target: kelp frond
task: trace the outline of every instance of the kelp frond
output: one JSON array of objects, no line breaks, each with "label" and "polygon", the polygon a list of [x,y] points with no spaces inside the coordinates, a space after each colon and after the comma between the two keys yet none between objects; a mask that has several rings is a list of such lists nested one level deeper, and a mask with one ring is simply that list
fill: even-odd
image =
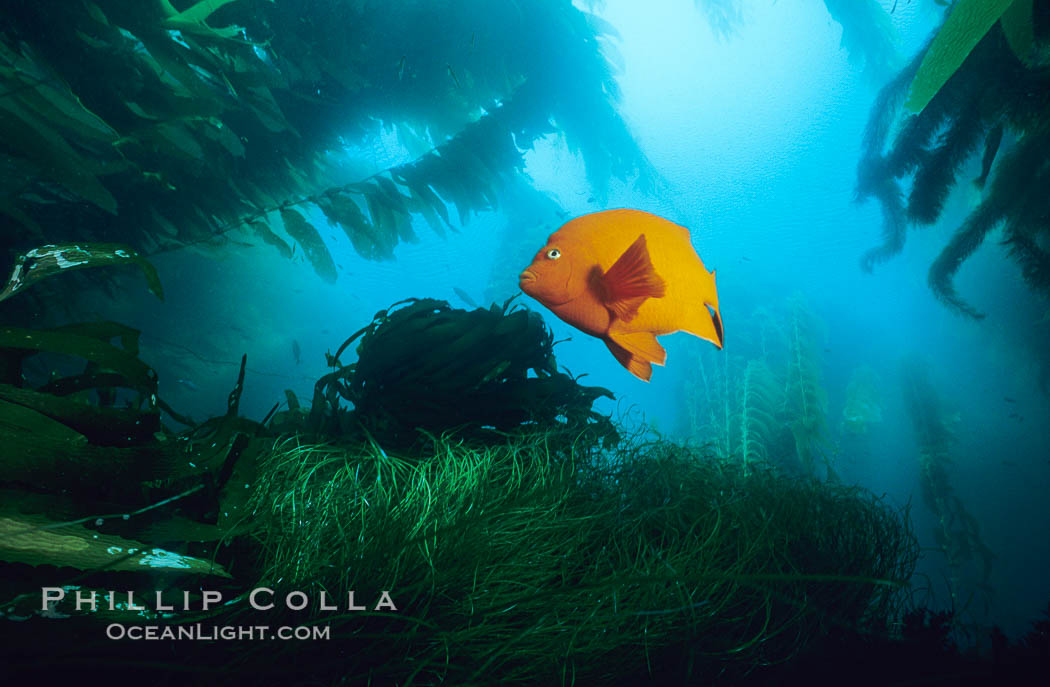
[{"label": "kelp frond", "polygon": [[695,4],[703,11],[716,38],[720,40],[726,40],[737,34],[744,21],[744,15],[740,0],[694,0]]},{"label": "kelp frond", "polygon": [[[347,0],[245,0],[190,3],[39,0],[5,5],[0,16],[0,123],[9,134],[0,144],[0,179],[11,179],[0,195],[0,250],[27,249],[17,237],[32,237],[37,244],[102,239],[116,234],[142,254],[208,240],[231,227],[244,227],[288,256],[290,240],[299,242],[314,268],[326,281],[335,278],[331,260],[309,217],[316,206],[345,231],[354,247],[367,257],[389,257],[397,242],[414,240],[413,218],[419,216],[441,233],[448,222],[446,204],[454,207],[461,219],[496,206],[503,183],[522,169],[522,151],[556,128],[581,155],[597,193],[614,177],[634,177],[642,188],[652,183],[653,173],[615,109],[617,89],[603,45],[605,28],[569,3],[405,2],[377,5]],[[392,128],[417,155],[415,162],[370,172],[352,150],[378,137],[383,127]],[[64,217],[76,212],[76,236]],[[435,151],[418,157],[421,144]]]},{"label": "kelp frond", "polygon": [[753,325],[743,331],[738,349],[744,352],[731,357],[721,351],[701,351],[695,358],[696,364],[685,381],[685,427],[690,440],[709,444],[722,459],[742,465],[745,471],[755,462],[768,462],[790,474],[834,479],[833,449],[827,418],[827,395],[820,366],[824,325],[809,309],[799,294],[783,302],[781,310],[759,309],[749,320]]},{"label": "kelp frond", "polygon": [[[952,571],[949,591],[954,600],[960,592],[959,583],[986,589],[994,559],[992,551],[982,540],[978,521],[970,514],[964,502],[954,491],[952,484],[952,456],[958,419],[947,412],[942,399],[930,379],[926,363],[914,355],[901,361],[901,382],[905,407],[912,420],[919,457],[921,493],[924,503],[934,516],[937,524],[933,534],[937,549],[943,552]],[[963,568],[972,568],[974,578],[962,579]]]},{"label": "kelp frond", "polygon": [[895,30],[886,9],[876,0],[824,0],[828,13],[842,28],[841,46],[849,53],[850,61],[863,64],[865,73],[875,82],[882,83],[887,75],[896,69],[899,58],[897,51]]},{"label": "kelp frond", "polygon": [[[1050,35],[1050,1],[980,3],[970,0],[956,4],[930,46],[882,90],[871,113],[858,172],[857,197],[874,197],[883,205],[884,243],[866,254],[861,263],[867,269],[902,250],[909,222],[931,224],[937,221],[965,163],[983,150],[981,174],[975,182],[984,192],[983,199],[959,228],[930,267],[928,282],[935,295],[955,312],[978,319],[982,313],[957,293],[952,282],[956,272],[991,232],[1001,226],[1005,242],[1030,286],[1047,293],[1044,246],[1050,234],[1045,195],[1047,167],[1050,162],[1050,118],[1050,70],[1035,57]],[[1005,151],[1000,149],[1006,131],[1015,140]],[[919,114],[903,115],[909,108]]]},{"label": "kelp frond", "polygon": [[908,100],[905,105],[911,112],[920,113],[944,85],[958,70],[974,48],[1011,5],[1016,4],[1015,0],[957,0],[949,12],[943,25],[924,55],[922,63],[911,86]]}]

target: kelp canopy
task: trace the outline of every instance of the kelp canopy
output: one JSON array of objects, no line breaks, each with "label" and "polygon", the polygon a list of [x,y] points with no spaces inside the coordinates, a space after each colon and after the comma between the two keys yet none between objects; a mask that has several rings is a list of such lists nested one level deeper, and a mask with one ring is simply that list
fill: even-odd
[{"label": "kelp canopy", "polygon": [[[894,43],[895,33],[888,14],[878,0],[824,0],[825,7],[831,19],[842,28],[841,47],[848,52],[850,61],[862,65],[867,74],[881,83],[885,76],[896,68],[898,57]],[[694,0],[694,4],[705,14],[714,35],[721,40],[728,40],[739,34],[747,21],[749,6],[744,0]]]},{"label": "kelp canopy", "polygon": [[[865,137],[864,155],[858,169],[858,198],[874,197],[883,205],[884,243],[865,254],[862,263],[866,270],[902,251],[909,224],[929,225],[937,221],[964,165],[983,147],[982,171],[973,183],[984,190],[983,198],[957,230],[930,268],[928,280],[935,295],[953,310],[975,318],[983,315],[954,290],[953,276],[993,229],[1003,226],[1002,238],[1030,286],[1050,295],[1050,153],[1050,0],[985,1],[961,0],[954,5],[941,30],[927,49],[882,90],[873,110]],[[1015,139],[997,158],[1001,142]]]},{"label": "kelp canopy", "polygon": [[[76,0],[13,0],[0,9],[0,250],[10,254],[46,243],[118,240],[146,254],[211,239],[234,227],[250,226],[258,237],[290,256],[291,248],[268,225],[277,216],[322,277],[333,282],[337,271],[323,240],[307,218],[316,207],[344,231],[358,252],[367,258],[389,258],[398,241],[415,239],[410,218],[421,214],[438,233],[450,222],[446,204],[454,206],[463,222],[473,212],[496,207],[503,183],[523,167],[523,152],[539,138],[557,130],[586,163],[588,176],[600,194],[611,176],[651,183],[650,168],[612,106],[619,93],[604,54],[611,29],[566,1],[406,0],[389,4],[353,0]],[[352,147],[373,142],[385,131],[394,131],[406,152],[394,167],[364,167]]]}]

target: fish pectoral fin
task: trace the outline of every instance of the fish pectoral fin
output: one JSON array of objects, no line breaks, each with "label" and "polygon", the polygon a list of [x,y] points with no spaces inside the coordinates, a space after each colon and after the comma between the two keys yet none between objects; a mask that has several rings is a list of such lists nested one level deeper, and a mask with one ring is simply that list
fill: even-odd
[{"label": "fish pectoral fin", "polygon": [[633,320],[645,298],[662,298],[666,293],[666,283],[654,270],[647,248],[646,237],[642,233],[601,277],[602,294],[605,305],[611,309],[616,317],[626,322]]},{"label": "fish pectoral fin", "polygon": [[647,297],[635,297],[611,302],[606,304],[616,319],[626,322],[631,322],[637,315],[640,307]]},{"label": "fish pectoral fin", "polygon": [[610,351],[619,363],[635,376],[645,382],[649,382],[652,374],[652,367],[650,363],[633,355],[627,350],[607,337],[603,339]]},{"label": "fish pectoral fin", "polygon": [[618,327],[615,321],[608,332],[608,338],[631,354],[636,358],[663,366],[666,360],[666,352],[651,332],[645,331],[627,331]]}]

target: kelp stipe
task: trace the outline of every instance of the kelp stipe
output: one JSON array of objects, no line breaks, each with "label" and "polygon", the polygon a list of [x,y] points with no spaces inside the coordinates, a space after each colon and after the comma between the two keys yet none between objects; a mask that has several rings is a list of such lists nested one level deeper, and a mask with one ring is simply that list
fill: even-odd
[{"label": "kelp stipe", "polygon": [[788,340],[786,407],[788,422],[795,441],[797,456],[808,476],[822,474],[829,479],[835,478],[832,462],[827,421],[827,397],[819,365],[820,359],[818,353],[824,333],[823,324],[807,306],[800,294],[789,300],[789,312],[786,325]]},{"label": "kelp stipe", "polygon": [[833,444],[827,420],[827,396],[820,367],[824,324],[809,310],[800,294],[783,303],[783,311],[759,308],[749,320],[752,325],[741,332],[744,354],[732,355],[722,351],[701,351],[695,356],[696,363],[685,379],[685,427],[690,441],[711,442],[723,459],[740,461],[745,464],[758,460],[775,463],[790,474],[834,479]]},{"label": "kelp stipe", "polygon": [[763,359],[753,359],[748,361],[743,373],[740,388],[740,408],[739,415],[740,453],[747,473],[749,465],[756,462],[766,462],[770,461],[769,448],[775,440],[779,428],[777,416],[782,398],[782,390],[775,375]]},{"label": "kelp stipe", "polygon": [[994,554],[981,538],[978,521],[971,515],[964,502],[955,492],[952,483],[953,448],[958,417],[950,414],[930,380],[926,363],[919,357],[911,356],[901,362],[901,383],[905,407],[912,420],[918,451],[922,500],[938,521],[934,534],[935,546],[946,558],[950,572],[949,592],[954,602],[964,588],[975,588],[986,594],[991,594],[990,579]]}]

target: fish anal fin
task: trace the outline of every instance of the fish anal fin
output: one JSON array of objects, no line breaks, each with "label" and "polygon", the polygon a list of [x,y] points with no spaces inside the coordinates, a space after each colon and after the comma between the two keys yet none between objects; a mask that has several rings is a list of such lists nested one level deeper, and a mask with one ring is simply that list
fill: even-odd
[{"label": "fish anal fin", "polygon": [[666,285],[663,279],[655,272],[648,252],[645,235],[641,234],[601,277],[601,294],[605,303],[619,319],[629,322],[637,315],[638,309],[646,298],[662,298],[666,292]]},{"label": "fish anal fin", "polygon": [[666,358],[666,351],[658,342],[654,334],[647,331],[628,331],[618,328],[615,322],[608,332],[608,337],[614,342],[635,357],[661,366],[665,364]]},{"label": "fish anal fin", "polygon": [[604,341],[616,360],[632,374],[645,382],[649,382],[652,374],[652,367],[650,363],[635,356],[618,344],[606,337]]},{"label": "fish anal fin", "polygon": [[652,374],[652,367],[650,363],[643,360],[639,360],[636,356],[631,356],[626,367],[633,375],[645,382],[649,382]]}]

